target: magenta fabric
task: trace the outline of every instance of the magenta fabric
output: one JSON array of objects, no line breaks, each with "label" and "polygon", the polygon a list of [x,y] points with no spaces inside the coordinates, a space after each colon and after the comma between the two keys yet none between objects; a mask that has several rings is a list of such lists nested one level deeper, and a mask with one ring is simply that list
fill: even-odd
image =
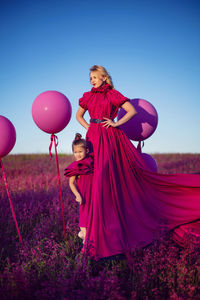
[{"label": "magenta fabric", "polygon": [[200,242],[200,221],[196,221],[188,224],[182,225],[177,228],[174,230],[173,231],[173,240],[178,244],[183,247],[186,247],[191,246],[197,243],[199,244]]},{"label": "magenta fabric", "polygon": [[[173,174],[168,175],[155,173],[148,171],[137,150],[124,133],[118,128],[109,127],[107,130],[102,123],[91,123],[88,131],[86,137],[93,149],[94,155],[94,173],[91,204],[87,229],[86,240],[93,244],[93,254],[96,259],[123,253],[135,248],[147,245],[164,229],[168,230],[180,225],[200,218],[200,175],[196,174]],[[79,101],[79,105],[86,110],[88,110],[91,118],[103,119],[105,117],[112,119],[116,117],[119,108],[124,102],[129,100],[120,93],[106,84],[98,88],[94,88],[89,92],[84,93],[83,97]]]},{"label": "magenta fabric", "polygon": [[79,207],[79,226],[82,227],[87,227],[89,209],[91,205],[92,182],[93,180],[93,170],[94,162],[93,157],[94,156],[90,155],[85,158],[79,161],[75,161],[68,166],[65,170],[65,171],[64,175],[68,177],[75,176],[77,176],[76,181],[77,187],[82,197],[83,202],[82,203]]}]

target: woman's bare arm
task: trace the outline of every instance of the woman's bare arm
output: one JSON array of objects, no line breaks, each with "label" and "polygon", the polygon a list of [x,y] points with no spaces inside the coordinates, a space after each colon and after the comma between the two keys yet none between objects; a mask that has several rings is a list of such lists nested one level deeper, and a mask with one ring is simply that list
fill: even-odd
[{"label": "woman's bare arm", "polygon": [[84,117],[83,117],[86,111],[86,110],[81,107],[80,106],[76,114],[76,118],[81,125],[87,130],[89,129],[89,124],[85,121]]},{"label": "woman's bare arm", "polygon": [[127,101],[121,106],[126,112],[126,114],[120,119],[116,122],[113,121],[107,118],[103,118],[107,121],[105,121],[103,126],[108,127],[106,128],[110,127],[108,126],[117,127],[125,123],[129,120],[135,115],[137,114],[137,112],[132,104],[128,101]]}]

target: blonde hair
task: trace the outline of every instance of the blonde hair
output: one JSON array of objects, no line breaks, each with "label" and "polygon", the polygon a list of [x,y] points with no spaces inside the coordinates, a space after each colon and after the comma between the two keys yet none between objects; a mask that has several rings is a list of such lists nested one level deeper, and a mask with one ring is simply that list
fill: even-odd
[{"label": "blonde hair", "polygon": [[102,66],[97,65],[93,65],[90,69],[90,72],[93,72],[98,71],[102,76],[106,78],[106,81],[104,81],[108,84],[114,89],[114,87],[111,76],[109,74],[106,69]]}]

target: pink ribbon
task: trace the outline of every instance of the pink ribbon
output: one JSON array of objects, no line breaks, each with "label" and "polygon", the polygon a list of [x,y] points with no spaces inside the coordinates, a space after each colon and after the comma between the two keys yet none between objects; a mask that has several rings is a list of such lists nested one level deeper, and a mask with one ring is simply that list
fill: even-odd
[{"label": "pink ribbon", "polygon": [[144,141],[139,141],[138,146],[137,144],[137,149],[140,153],[141,152],[143,147],[144,147]]},{"label": "pink ribbon", "polygon": [[49,148],[50,160],[52,160],[53,156],[51,152],[52,146],[54,141],[55,147],[59,146],[58,145],[58,138],[55,134],[51,134],[51,136],[50,140],[51,140]]},{"label": "pink ribbon", "polygon": [[14,210],[13,206],[9,192],[5,173],[3,166],[3,164],[1,159],[0,157],[1,166],[3,173],[4,180],[6,188],[7,193],[9,200],[10,206],[12,213],[15,223],[19,238],[20,241],[23,246],[23,244],[21,236],[18,225]]},{"label": "pink ribbon", "polygon": [[55,153],[57,169],[58,180],[60,196],[61,207],[62,215],[63,226],[64,236],[66,236],[66,229],[64,217],[64,213],[62,197],[61,186],[60,174],[59,169],[58,158],[57,153],[58,139],[56,135],[55,134],[51,134],[51,140],[49,148],[50,160],[52,160],[52,156],[53,158],[51,151],[53,143],[54,143],[55,149]]}]

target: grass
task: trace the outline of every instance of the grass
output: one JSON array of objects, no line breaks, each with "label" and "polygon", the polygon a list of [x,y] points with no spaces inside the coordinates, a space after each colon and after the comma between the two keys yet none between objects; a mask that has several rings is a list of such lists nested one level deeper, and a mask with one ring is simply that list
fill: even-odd
[{"label": "grass", "polygon": [[[23,247],[19,242],[3,180],[2,172],[0,172],[0,253],[0,294],[2,300],[6,299],[59,299],[63,300],[74,299],[155,299],[199,299],[200,291],[200,268],[199,245],[195,246],[191,241],[184,249],[174,243],[171,233],[155,241],[148,247],[136,249],[127,260],[124,256],[113,257],[96,262],[81,254],[81,240],[77,237],[78,229],[78,207],[68,186],[68,181],[63,177],[64,169],[74,158],[70,155],[59,155],[59,161],[67,236],[63,237],[62,222],[55,157],[51,162],[48,155],[42,154],[25,154],[23,155],[10,155],[4,158],[3,161],[10,193],[23,241]],[[200,173],[200,154],[154,154],[153,157],[156,159],[160,173]]]}]

